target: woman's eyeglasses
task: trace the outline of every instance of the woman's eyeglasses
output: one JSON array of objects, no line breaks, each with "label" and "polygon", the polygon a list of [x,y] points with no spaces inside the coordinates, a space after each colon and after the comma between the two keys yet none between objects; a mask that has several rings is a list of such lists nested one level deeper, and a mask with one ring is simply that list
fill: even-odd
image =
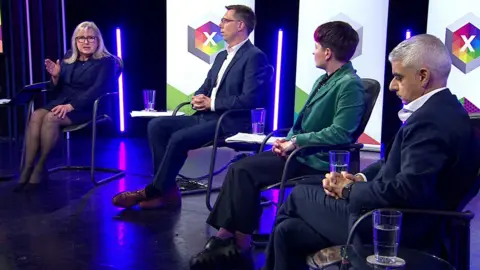
[{"label": "woman's eyeglasses", "polygon": [[96,41],[97,37],[95,36],[86,36],[88,37],[82,36],[80,36],[75,38],[77,42],[81,43],[85,43],[87,41],[90,43],[92,43]]}]

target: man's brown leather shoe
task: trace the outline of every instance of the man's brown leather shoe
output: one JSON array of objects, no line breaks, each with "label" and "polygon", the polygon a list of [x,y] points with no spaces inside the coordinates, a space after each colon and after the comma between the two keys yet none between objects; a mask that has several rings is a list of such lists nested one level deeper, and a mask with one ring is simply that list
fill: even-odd
[{"label": "man's brown leather shoe", "polygon": [[117,207],[126,208],[130,208],[147,199],[145,191],[145,189],[142,189],[142,190],[122,192],[114,196],[112,200],[113,205]]},{"label": "man's brown leather shoe", "polygon": [[168,207],[173,208],[181,206],[181,196],[180,192],[178,188],[175,188],[170,191],[164,194],[163,196],[150,199],[139,202],[139,207],[143,209],[153,209],[166,208]]}]

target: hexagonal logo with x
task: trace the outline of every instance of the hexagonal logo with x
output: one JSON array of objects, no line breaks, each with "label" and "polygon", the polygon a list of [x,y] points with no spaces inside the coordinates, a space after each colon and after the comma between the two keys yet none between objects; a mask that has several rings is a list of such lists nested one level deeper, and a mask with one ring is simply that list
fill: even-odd
[{"label": "hexagonal logo with x", "polygon": [[469,13],[464,16],[453,23],[446,28],[445,44],[450,52],[452,59],[452,63],[454,66],[465,74],[469,73],[480,66],[480,19],[472,13]]},{"label": "hexagonal logo with x", "polygon": [[196,56],[204,61],[209,64],[213,63],[217,54],[225,48],[225,42],[221,34],[220,27],[216,24],[210,21],[204,23],[199,25],[188,26],[188,51],[192,54]]}]

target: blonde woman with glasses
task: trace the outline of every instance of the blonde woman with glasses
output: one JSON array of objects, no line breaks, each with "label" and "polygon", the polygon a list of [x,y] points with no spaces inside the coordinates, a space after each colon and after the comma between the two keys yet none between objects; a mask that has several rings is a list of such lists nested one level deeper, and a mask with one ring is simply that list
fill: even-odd
[{"label": "blonde woman with glasses", "polygon": [[[46,69],[51,77],[48,88],[55,97],[45,107],[35,110],[28,125],[26,136],[26,153],[25,164],[21,173],[19,181],[14,191],[31,190],[37,189],[42,181],[47,156],[55,145],[60,133],[60,127],[85,122],[92,118],[92,110],[94,101],[104,93],[115,87],[115,59],[105,47],[101,32],[93,22],[82,22],[75,29],[71,39],[71,49],[62,60],[53,61],[49,59],[45,60]],[[39,156],[37,164],[33,165],[37,156]]]}]

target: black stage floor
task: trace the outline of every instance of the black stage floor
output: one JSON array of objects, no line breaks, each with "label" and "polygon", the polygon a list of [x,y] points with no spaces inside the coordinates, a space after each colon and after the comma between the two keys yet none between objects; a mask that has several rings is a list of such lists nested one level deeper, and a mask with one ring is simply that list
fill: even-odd
[{"label": "black stage floor", "polygon": [[[95,188],[90,182],[88,173],[80,172],[70,173],[58,172],[51,175],[47,188],[31,195],[12,193],[14,181],[0,182],[0,270],[32,269],[51,270],[72,270],[81,269],[96,270],[119,269],[125,270],[174,269],[188,269],[188,261],[191,256],[201,250],[206,240],[215,231],[204,224],[209,210],[205,209],[205,195],[190,195],[184,197],[181,211],[154,211],[124,210],[113,207],[111,203],[112,196],[121,191],[141,188],[151,180],[152,161],[147,142],[143,140],[126,139],[124,140],[99,140],[97,157],[100,166],[125,169],[126,177]],[[197,176],[206,174],[210,155],[210,148],[190,152],[189,159],[183,168],[181,173],[187,176]],[[70,164],[88,165],[90,144],[87,140],[73,138],[68,145]],[[478,217],[472,222],[471,239],[471,247],[472,269],[480,269],[480,223]],[[270,232],[275,210],[274,206],[264,209],[260,231]],[[7,146],[2,145],[0,164],[2,169],[9,168],[17,163],[16,159],[9,158],[11,154]],[[236,154],[228,149],[220,149],[217,161],[217,168]],[[378,154],[365,152],[362,156],[362,167],[366,166],[378,158]],[[55,166],[64,164],[62,154],[59,150],[52,158],[49,165]],[[480,214],[480,200],[478,196],[467,208]],[[254,253],[258,270],[263,264],[263,252],[259,250]],[[224,176],[224,172],[215,178],[215,184],[220,186]],[[265,196],[276,199],[278,192],[271,192]],[[216,195],[212,199],[212,205]]]}]

